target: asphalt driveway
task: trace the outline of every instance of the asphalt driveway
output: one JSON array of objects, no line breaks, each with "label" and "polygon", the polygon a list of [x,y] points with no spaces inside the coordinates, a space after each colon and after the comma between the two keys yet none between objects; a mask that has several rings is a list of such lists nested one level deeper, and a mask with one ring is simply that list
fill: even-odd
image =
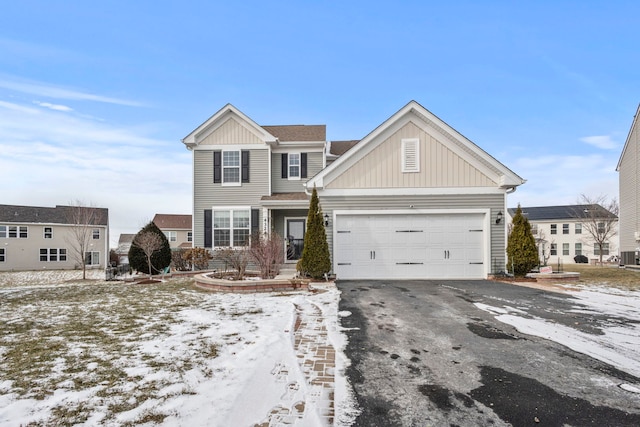
[{"label": "asphalt driveway", "polygon": [[[477,304],[495,305],[495,301],[507,301],[516,308],[526,306],[529,313],[588,334],[603,334],[599,323],[612,320],[610,316],[576,312],[574,299],[566,295],[489,281],[340,281],[336,284],[342,292],[340,307],[349,342],[346,352],[352,363],[347,373],[362,411],[356,422],[357,426],[530,426],[534,425],[555,426],[640,426],[640,395],[621,388],[621,384],[640,384],[640,379],[605,363],[549,340],[520,333],[510,325],[497,321],[492,314],[480,309]],[[615,319],[622,324],[628,319]]]}]

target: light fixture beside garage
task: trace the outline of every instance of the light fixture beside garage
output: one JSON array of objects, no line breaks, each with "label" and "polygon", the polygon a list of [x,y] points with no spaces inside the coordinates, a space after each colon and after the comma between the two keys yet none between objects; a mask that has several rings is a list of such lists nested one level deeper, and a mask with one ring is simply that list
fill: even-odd
[{"label": "light fixture beside garage", "polygon": [[502,210],[501,212],[500,210],[497,214],[495,222],[496,224],[500,224],[502,220],[503,216]]},{"label": "light fixture beside garage", "polygon": [[325,213],[323,217],[324,219],[324,223],[325,227],[328,226],[329,226],[329,215]]}]

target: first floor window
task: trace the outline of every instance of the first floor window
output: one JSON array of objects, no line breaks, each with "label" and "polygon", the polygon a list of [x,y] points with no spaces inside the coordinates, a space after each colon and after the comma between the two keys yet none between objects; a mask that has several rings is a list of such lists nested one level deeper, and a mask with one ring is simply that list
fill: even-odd
[{"label": "first floor window", "polygon": [[0,262],[5,262],[6,260],[6,249],[4,248],[0,248]]},{"label": "first floor window", "polygon": [[231,209],[229,210],[213,210],[213,243],[214,247],[241,247],[247,245],[249,241],[250,229],[250,209]]},{"label": "first floor window", "polygon": [[568,243],[563,243],[563,255],[566,256],[570,254],[570,244]]},{"label": "first floor window", "polygon": [[582,243],[575,243],[575,256],[582,255]]},{"label": "first floor window", "polygon": [[48,262],[67,261],[67,256],[66,249],[62,248],[40,248],[40,262]]},{"label": "first floor window", "polygon": [[550,248],[550,255],[557,255],[557,244],[555,243],[551,243]]},{"label": "first floor window", "polygon": [[[603,243],[602,250],[602,255],[609,255],[609,243]],[[600,256],[600,247],[598,244],[594,244],[594,255]]]},{"label": "first floor window", "polygon": [[170,242],[176,242],[177,240],[177,232],[175,231],[168,231],[164,232],[165,235]]},{"label": "first floor window", "polygon": [[52,239],[53,237],[53,232],[52,227],[44,227],[44,238],[47,239]]},{"label": "first floor window", "polygon": [[87,251],[89,252],[85,252],[85,265],[99,265],[100,261],[99,260],[99,252],[97,251]]}]

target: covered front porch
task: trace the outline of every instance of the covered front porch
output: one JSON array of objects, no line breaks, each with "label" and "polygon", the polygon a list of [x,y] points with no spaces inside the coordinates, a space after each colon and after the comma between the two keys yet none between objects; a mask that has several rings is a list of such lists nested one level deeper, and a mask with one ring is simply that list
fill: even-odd
[{"label": "covered front porch", "polygon": [[285,263],[295,263],[300,259],[304,245],[304,236],[306,231],[309,202],[309,197],[303,192],[298,193],[277,193],[270,196],[263,196],[261,201],[262,207],[262,216],[264,220],[264,225],[263,232],[268,233],[274,232],[284,238],[284,257]]}]

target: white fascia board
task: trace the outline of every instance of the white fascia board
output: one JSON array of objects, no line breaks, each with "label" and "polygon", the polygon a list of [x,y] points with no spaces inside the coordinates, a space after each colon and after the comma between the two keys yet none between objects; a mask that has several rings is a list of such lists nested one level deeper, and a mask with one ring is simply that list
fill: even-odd
[{"label": "white fascia board", "polygon": [[334,197],[347,196],[351,197],[366,196],[417,196],[440,195],[468,195],[491,194],[505,194],[505,189],[497,187],[464,187],[446,188],[385,188],[363,189],[324,189],[318,190],[319,197]]},{"label": "white fascia board", "polygon": [[296,150],[302,152],[324,152],[324,141],[314,142],[310,142],[291,142],[283,143],[281,142],[276,145],[272,147],[272,153],[286,153],[292,150]]},{"label": "white fascia board", "polygon": [[193,151],[213,151],[218,150],[227,151],[250,150],[268,150],[269,148],[268,146],[261,144],[223,144],[221,145],[209,145],[197,146],[193,148]]},{"label": "white fascia board", "polygon": [[268,207],[272,209],[275,208],[281,209],[285,209],[293,207],[302,207],[307,208],[309,205],[309,200],[263,200],[259,203],[264,207]]}]

